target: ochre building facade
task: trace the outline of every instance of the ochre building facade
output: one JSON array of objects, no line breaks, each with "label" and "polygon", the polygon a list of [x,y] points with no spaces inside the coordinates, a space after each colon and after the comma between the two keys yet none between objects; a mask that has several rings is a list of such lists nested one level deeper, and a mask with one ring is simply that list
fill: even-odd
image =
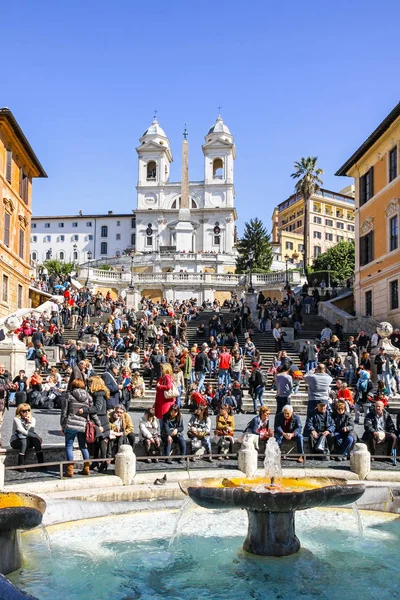
[{"label": "ochre building facade", "polygon": [[30,261],[30,233],[32,213],[32,180],[37,177],[47,177],[47,176],[11,111],[3,107],[0,111],[0,247],[0,318],[29,305]]},{"label": "ochre building facade", "polygon": [[399,150],[400,138],[400,102],[338,171],[336,175],[354,177],[356,194],[356,256],[354,297],[356,316],[372,317],[380,321],[387,320],[395,326],[400,326],[400,300],[399,296],[400,274],[400,250],[399,237],[400,203]]}]

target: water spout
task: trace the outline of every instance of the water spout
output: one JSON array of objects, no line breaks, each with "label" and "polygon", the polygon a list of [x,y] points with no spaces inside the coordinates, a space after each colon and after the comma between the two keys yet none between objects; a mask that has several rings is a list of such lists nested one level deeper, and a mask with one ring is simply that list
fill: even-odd
[{"label": "water spout", "polygon": [[362,539],[364,536],[364,530],[361,518],[358,507],[356,503],[352,503],[352,507],[353,513],[354,514],[358,529],[359,534]]},{"label": "water spout", "polygon": [[275,478],[282,478],[281,457],[281,452],[278,444],[275,438],[273,437],[268,440],[266,445],[265,452],[265,458],[264,462],[265,476],[266,478],[270,478],[271,482],[271,486],[275,486]]}]

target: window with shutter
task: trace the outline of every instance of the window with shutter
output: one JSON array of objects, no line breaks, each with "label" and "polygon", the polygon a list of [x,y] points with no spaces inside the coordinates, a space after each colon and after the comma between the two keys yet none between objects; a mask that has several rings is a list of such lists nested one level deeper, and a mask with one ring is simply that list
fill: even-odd
[{"label": "window with shutter", "polygon": [[7,181],[11,184],[12,182],[12,151],[7,149],[6,152],[6,170],[5,177]]},{"label": "window with shutter", "polygon": [[2,301],[4,302],[8,302],[8,276],[7,276],[3,274],[2,281]]},{"label": "window with shutter", "polygon": [[18,308],[22,308],[23,300],[23,289],[22,285],[18,284],[17,293],[17,306]]},{"label": "window with shutter", "polygon": [[360,238],[360,266],[364,266],[372,261],[374,257],[374,247],[373,249],[374,244],[373,231],[372,231],[367,234],[361,237]]},{"label": "window with shutter", "polygon": [[19,257],[23,259],[24,259],[24,230],[20,229],[19,232]]},{"label": "window with shutter", "polygon": [[11,215],[7,212],[5,212],[4,219],[4,236],[3,241],[6,246],[10,246],[10,235]]},{"label": "window with shutter", "polygon": [[360,187],[359,192],[360,202],[360,206],[364,205],[365,203],[373,197],[374,193],[374,169],[372,166],[360,179]]},{"label": "window with shutter", "polygon": [[397,146],[395,146],[389,153],[389,183],[397,177]]}]

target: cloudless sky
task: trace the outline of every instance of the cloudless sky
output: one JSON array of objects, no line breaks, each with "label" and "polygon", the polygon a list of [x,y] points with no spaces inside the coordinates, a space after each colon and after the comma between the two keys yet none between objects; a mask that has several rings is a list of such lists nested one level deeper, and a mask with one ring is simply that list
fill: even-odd
[{"label": "cloudless sky", "polygon": [[112,0],[12,0],[1,7],[2,72],[0,90],[0,105],[11,108],[50,178],[34,181],[33,208],[35,215],[116,211],[130,212],[136,206],[137,154],[138,140],[152,120],[154,109],[170,140],[174,159],[170,180],[180,180],[183,122],[188,121],[190,149],[190,179],[203,180],[203,157],[201,147],[209,127],[216,121],[218,105],[235,139],[237,154],[235,165],[235,189],[240,233],[246,220],[256,216],[263,219],[269,230],[272,208],[293,192],[293,162],[302,156],[317,155],[324,172],[324,186],[337,191],[352,181],[333,174],[399,101],[399,28],[400,6],[399,0],[342,0],[296,1],[180,0]]}]

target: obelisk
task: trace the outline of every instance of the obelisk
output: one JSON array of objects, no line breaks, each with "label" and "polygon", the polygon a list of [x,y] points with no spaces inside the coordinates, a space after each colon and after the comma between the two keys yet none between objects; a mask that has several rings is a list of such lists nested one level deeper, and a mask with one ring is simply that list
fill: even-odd
[{"label": "obelisk", "polygon": [[181,199],[178,220],[178,222],[175,228],[176,238],[176,246],[178,251],[192,252],[193,248],[193,226],[191,223],[189,188],[189,180],[188,163],[189,147],[187,137],[188,135],[185,123],[184,138],[182,148],[182,169],[181,192]]}]

